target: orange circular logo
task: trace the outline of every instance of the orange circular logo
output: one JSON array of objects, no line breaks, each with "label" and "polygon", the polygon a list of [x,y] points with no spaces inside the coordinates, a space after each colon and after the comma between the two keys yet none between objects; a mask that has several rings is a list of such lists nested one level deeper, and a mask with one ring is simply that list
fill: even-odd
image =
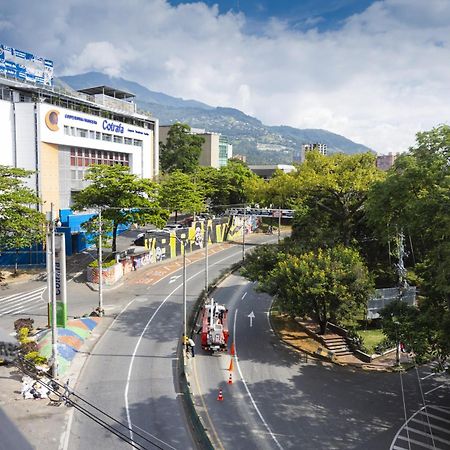
[{"label": "orange circular logo", "polygon": [[46,113],[45,120],[46,126],[52,131],[58,131],[59,129],[58,124],[58,120],[59,112],[55,110],[50,110]]}]

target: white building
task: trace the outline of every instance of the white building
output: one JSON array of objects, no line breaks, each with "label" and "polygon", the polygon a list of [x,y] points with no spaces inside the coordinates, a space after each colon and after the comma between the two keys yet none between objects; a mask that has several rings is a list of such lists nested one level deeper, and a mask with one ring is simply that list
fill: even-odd
[{"label": "white building", "polygon": [[73,200],[73,194],[87,185],[83,178],[90,164],[111,164],[118,163],[130,167],[132,173],[147,178],[153,178],[158,174],[159,158],[158,133],[158,120],[141,114],[137,114],[132,94],[104,86],[88,89],[78,94],[61,92],[52,87],[18,81],[5,76],[0,78],[0,164],[36,171],[28,183],[43,201],[42,212],[49,211],[51,202],[55,205],[55,209],[69,209]]}]

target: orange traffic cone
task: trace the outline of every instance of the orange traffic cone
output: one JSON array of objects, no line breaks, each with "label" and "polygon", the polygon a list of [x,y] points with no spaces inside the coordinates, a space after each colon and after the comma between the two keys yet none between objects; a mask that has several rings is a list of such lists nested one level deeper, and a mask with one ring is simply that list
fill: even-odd
[{"label": "orange traffic cone", "polygon": [[234,356],[235,354],[235,349],[234,342],[232,342],[230,352],[231,356]]},{"label": "orange traffic cone", "polygon": [[232,378],[232,374],[230,371],[228,382],[228,384],[232,384],[233,383]]},{"label": "orange traffic cone", "polygon": [[219,401],[223,401],[223,396],[222,389],[219,389],[219,393],[217,399]]},{"label": "orange traffic cone", "polygon": [[233,371],[233,360],[231,357],[229,367],[228,366],[228,371],[231,371],[229,372]]}]

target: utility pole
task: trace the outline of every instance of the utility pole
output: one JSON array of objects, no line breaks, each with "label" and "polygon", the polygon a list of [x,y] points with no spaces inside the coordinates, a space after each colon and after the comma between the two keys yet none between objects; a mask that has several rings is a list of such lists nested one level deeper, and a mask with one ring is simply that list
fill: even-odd
[{"label": "utility pole", "polygon": [[279,208],[278,213],[278,245],[280,244],[280,240],[281,224],[281,208]]},{"label": "utility pole", "polygon": [[242,260],[244,263],[245,259],[245,240],[246,222],[247,218],[246,213],[246,204],[244,204],[244,216],[242,230]]},{"label": "utility pole", "polygon": [[208,221],[209,220],[205,221],[206,226],[205,239],[205,294],[206,296],[208,292],[209,280],[209,274],[208,269],[209,271],[208,264],[208,246],[209,236]]},{"label": "utility pole", "polygon": [[54,206],[51,202],[50,220],[49,224],[50,228],[51,240],[51,258],[50,256],[51,264],[51,312],[51,325],[52,347],[52,376],[57,378],[58,374],[58,369],[57,358],[58,354],[57,345],[58,336],[57,323],[56,291],[56,287],[55,283],[56,279],[55,250],[55,229]]},{"label": "utility pole", "polygon": [[186,238],[182,241],[183,243],[183,311],[184,321],[183,319],[184,325],[184,335],[183,333],[184,339],[184,343],[183,341],[184,346],[184,350],[186,351],[187,343],[186,344],[187,336],[187,297],[186,274],[186,245],[187,243]]},{"label": "utility pole", "polygon": [[98,252],[98,270],[99,292],[99,297],[98,312],[99,316],[104,316],[103,303],[103,290],[102,267],[102,211],[100,207],[99,209],[98,217],[99,223],[99,229]]}]

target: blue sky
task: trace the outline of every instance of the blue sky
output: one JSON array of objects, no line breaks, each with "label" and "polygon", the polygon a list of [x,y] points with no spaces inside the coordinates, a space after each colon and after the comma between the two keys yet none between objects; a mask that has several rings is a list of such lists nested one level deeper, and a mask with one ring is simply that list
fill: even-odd
[{"label": "blue sky", "polygon": [[153,90],[188,99],[195,99],[214,106],[234,107],[258,118],[268,125],[288,125],[299,128],[321,128],[343,135],[380,153],[406,151],[414,142],[416,133],[450,121],[450,0],[239,0],[235,0],[184,2],[177,0],[110,0],[106,3],[89,0],[0,0],[0,42],[54,60],[56,76],[98,71],[138,82]]},{"label": "blue sky", "polygon": [[[207,0],[203,2],[210,6],[218,4],[220,13],[224,14],[231,10],[234,12],[242,12],[253,25],[254,29],[263,29],[265,22],[271,18],[275,17],[288,23],[290,27],[298,29],[306,30],[314,27],[321,31],[339,28],[342,24],[343,20],[354,14],[363,12],[375,0],[218,0]],[[170,4],[175,5],[183,3],[194,3],[197,1],[170,0]]]}]

